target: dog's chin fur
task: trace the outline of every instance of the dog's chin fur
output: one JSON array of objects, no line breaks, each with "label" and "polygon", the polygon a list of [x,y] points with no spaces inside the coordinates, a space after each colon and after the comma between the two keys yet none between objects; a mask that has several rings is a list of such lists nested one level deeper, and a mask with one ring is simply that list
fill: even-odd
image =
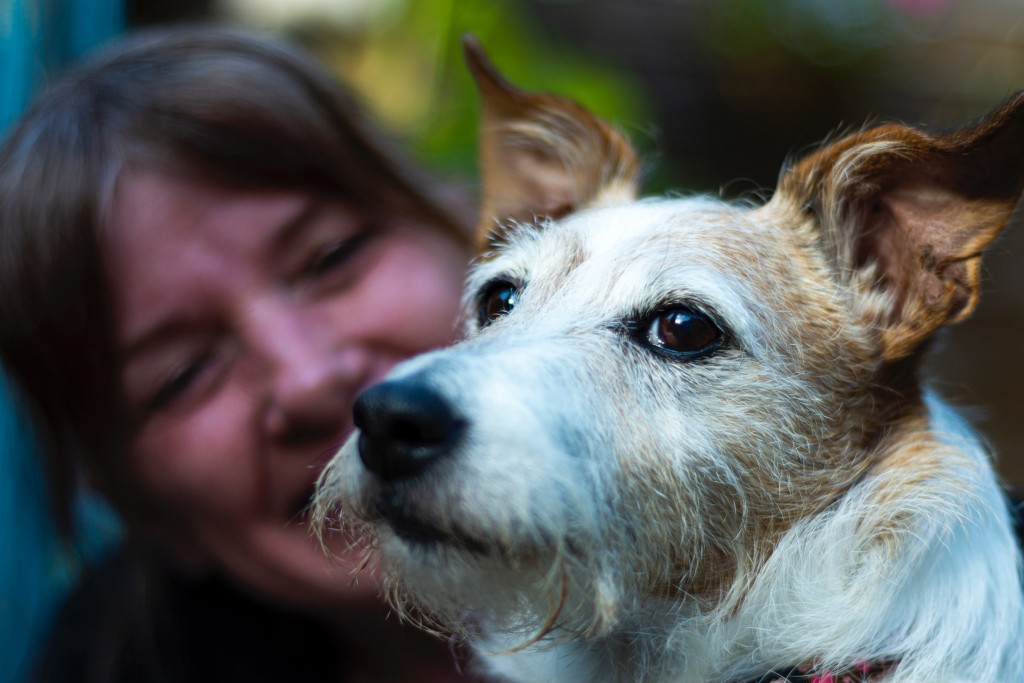
[{"label": "dog's chin fur", "polygon": [[[871,683],[1023,683],[1024,619],[1019,555],[1007,505],[986,453],[968,426],[921,380],[921,362],[933,332],[968,315],[978,296],[979,256],[1010,214],[1024,180],[1024,95],[972,128],[935,138],[896,126],[868,131],[834,143],[786,172],[773,199],[760,208],[698,198],[633,201],[624,190],[636,165],[622,139],[578,107],[517,91],[477,63],[485,99],[485,204],[522,217],[530,207],[513,205],[554,178],[552,194],[537,201],[558,218],[486,223],[484,252],[469,275],[464,304],[466,340],[397,366],[378,395],[430,396],[431,412],[450,419],[451,431],[414,444],[420,460],[408,460],[381,431],[354,435],[319,478],[314,520],[321,524],[338,512],[381,552],[387,597],[402,615],[434,630],[459,633],[473,643],[491,673],[512,681],[731,683],[757,678],[776,667],[809,663],[826,672],[845,672],[866,661],[886,663]],[[660,337],[665,310],[704,320],[691,346]],[[495,313],[507,287],[515,290],[514,304]],[[528,190],[506,191],[518,179]]]}]

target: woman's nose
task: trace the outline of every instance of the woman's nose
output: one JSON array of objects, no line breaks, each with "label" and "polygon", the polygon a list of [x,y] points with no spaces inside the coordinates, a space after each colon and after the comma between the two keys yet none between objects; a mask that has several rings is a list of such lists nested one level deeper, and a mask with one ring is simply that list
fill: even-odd
[{"label": "woman's nose", "polygon": [[265,359],[266,385],[268,389],[265,421],[268,434],[278,440],[312,440],[335,435],[349,422],[353,394],[365,384],[369,365],[368,354],[356,344],[347,343],[337,335],[326,334],[323,326],[307,325],[297,316],[277,316],[272,327],[267,328],[258,346]]}]

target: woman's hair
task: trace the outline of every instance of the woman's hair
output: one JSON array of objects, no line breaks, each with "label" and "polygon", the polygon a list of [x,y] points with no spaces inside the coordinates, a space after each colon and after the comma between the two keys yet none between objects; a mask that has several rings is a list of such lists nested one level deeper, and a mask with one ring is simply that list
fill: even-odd
[{"label": "woman's hair", "polygon": [[249,189],[289,189],[340,198],[368,211],[410,216],[466,240],[461,221],[446,211],[408,164],[383,143],[360,116],[351,98],[329,74],[296,48],[241,31],[215,28],[184,27],[136,35],[72,70],[42,96],[15,127],[0,151],[0,358],[33,419],[36,439],[44,456],[61,529],[71,531],[71,510],[78,479],[83,469],[129,518],[139,506],[124,448],[130,431],[121,395],[111,296],[100,246],[105,217],[119,171],[127,165],[136,165]]}]

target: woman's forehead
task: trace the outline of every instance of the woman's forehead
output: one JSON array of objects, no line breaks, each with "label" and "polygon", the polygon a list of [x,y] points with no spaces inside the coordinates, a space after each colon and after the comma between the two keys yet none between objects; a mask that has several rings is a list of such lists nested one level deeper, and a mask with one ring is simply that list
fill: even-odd
[{"label": "woman's forehead", "polygon": [[291,192],[260,192],[233,190],[147,170],[139,170],[123,175],[114,194],[104,248],[108,274],[115,299],[115,314],[121,342],[129,345],[160,324],[162,319],[212,303],[210,296],[227,296],[246,287],[270,267],[269,262],[297,229],[309,223],[320,204],[310,195]]}]

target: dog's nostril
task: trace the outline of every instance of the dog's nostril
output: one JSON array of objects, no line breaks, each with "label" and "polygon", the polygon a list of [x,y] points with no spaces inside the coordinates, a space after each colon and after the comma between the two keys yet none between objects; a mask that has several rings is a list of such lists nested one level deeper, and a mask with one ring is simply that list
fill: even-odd
[{"label": "dog's nostril", "polygon": [[435,422],[428,419],[424,420],[401,418],[397,418],[390,428],[390,436],[399,441],[416,444],[428,444],[443,441],[448,434],[449,426],[446,421]]},{"label": "dog's nostril", "polygon": [[432,462],[451,450],[461,430],[462,422],[449,402],[439,392],[423,382],[409,379],[387,382],[370,388],[358,398],[354,407],[354,423],[361,431],[358,444],[360,456],[367,469],[387,480],[416,476]]}]

